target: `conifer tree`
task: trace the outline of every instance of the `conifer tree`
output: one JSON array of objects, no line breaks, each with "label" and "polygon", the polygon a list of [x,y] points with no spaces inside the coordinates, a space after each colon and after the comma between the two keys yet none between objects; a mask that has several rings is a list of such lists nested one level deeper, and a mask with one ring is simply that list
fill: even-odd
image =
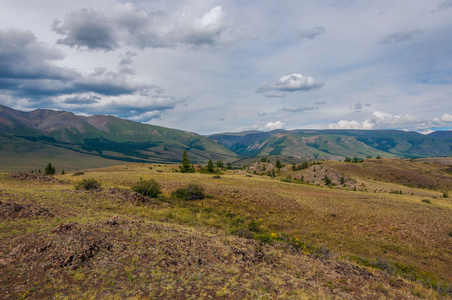
[{"label": "conifer tree", "polygon": [[194,172],[194,168],[190,164],[190,162],[187,155],[187,151],[185,150],[184,149],[183,157],[181,163],[180,167],[179,165],[180,171],[182,173],[192,173]]},{"label": "conifer tree", "polygon": [[208,172],[214,172],[214,167],[213,163],[211,159],[209,159],[209,161],[207,165],[207,168],[206,168]]},{"label": "conifer tree", "polygon": [[55,167],[53,167],[51,163],[49,163],[46,168],[45,171],[45,175],[51,175],[55,174],[56,170],[55,172]]}]

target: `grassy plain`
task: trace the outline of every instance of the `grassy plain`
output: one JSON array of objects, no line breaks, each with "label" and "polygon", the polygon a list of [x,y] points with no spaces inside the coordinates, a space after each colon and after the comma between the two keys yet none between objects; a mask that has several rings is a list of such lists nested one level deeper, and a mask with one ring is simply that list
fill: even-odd
[{"label": "grassy plain", "polygon": [[[389,298],[412,299],[424,298],[433,299],[446,298],[452,294],[452,199],[440,197],[442,191],[449,191],[447,181],[452,179],[444,166],[411,162],[407,165],[399,160],[387,160],[382,170],[395,165],[435,172],[446,178],[438,190],[405,185],[395,179],[379,178],[370,166],[352,164],[326,162],[322,167],[339,172],[359,183],[366,182],[367,190],[355,191],[346,187],[303,184],[294,180],[280,180],[297,177],[300,171],[276,171],[276,177],[254,175],[241,171],[222,171],[222,175],[194,173],[180,174],[177,165],[133,164],[86,170],[80,175],[69,174],[55,176],[65,183],[18,180],[0,174],[0,202],[47,209],[50,214],[15,217],[0,214],[0,298],[30,297],[35,298],[127,298],[138,299],[211,298],[262,299],[266,298],[297,299],[333,299],[337,298],[374,299]],[[145,204],[134,202],[132,197],[120,196],[141,178],[157,180],[163,194]],[[172,192],[191,183],[203,186],[208,197],[202,200],[184,201],[173,198]],[[73,189],[75,184],[89,177],[102,183],[101,191],[82,191]],[[417,192],[398,194],[390,193],[390,187],[397,190],[409,188]],[[301,171],[308,176],[311,169]]]}]

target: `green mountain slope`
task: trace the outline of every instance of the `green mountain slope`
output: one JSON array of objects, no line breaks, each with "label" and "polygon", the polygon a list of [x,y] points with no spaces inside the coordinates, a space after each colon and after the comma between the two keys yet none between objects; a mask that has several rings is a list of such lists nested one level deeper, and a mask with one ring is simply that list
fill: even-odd
[{"label": "green mountain slope", "polygon": [[[101,158],[106,161],[146,162],[172,163],[180,161],[184,150],[188,151],[188,156],[193,163],[204,163],[211,159],[216,160],[233,161],[237,159],[237,154],[224,146],[206,137],[193,133],[130,121],[111,116],[78,116],[69,112],[40,109],[30,112],[19,111],[0,105],[0,134],[3,138],[0,145],[5,149],[4,155],[13,156],[17,154],[14,145],[5,146],[10,143],[15,144],[18,140],[6,138],[18,138],[22,144],[28,143],[29,153],[37,160],[48,159],[45,153],[39,152],[36,145],[40,145],[44,148],[59,148],[67,157],[74,167],[78,167],[80,158],[79,154],[91,156],[91,159]],[[3,166],[8,167],[8,161],[5,161]],[[11,161],[11,167],[15,164]]]},{"label": "green mountain slope", "polygon": [[354,156],[363,158],[368,156],[395,157],[419,157],[452,156],[452,139],[444,138],[437,138],[420,134],[415,132],[408,132],[396,130],[295,130],[291,131],[277,130],[270,132],[251,132],[215,134],[210,137],[241,155],[249,157],[275,155],[281,155],[305,159],[341,159]]}]

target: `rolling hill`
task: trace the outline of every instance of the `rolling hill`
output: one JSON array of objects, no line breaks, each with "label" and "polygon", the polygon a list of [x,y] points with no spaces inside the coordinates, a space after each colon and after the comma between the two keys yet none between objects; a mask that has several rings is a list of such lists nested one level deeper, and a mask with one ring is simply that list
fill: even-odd
[{"label": "rolling hill", "polygon": [[433,135],[425,135],[414,132],[409,132],[398,130],[294,130],[290,131],[284,130],[276,130],[269,132],[259,132],[253,131],[247,132],[215,134],[210,137],[238,154],[249,157],[279,155],[302,159],[317,159],[336,160],[354,156],[362,158],[379,156],[388,158],[399,157],[408,157],[412,158],[423,157],[452,156],[452,139],[447,134]]},{"label": "rolling hill", "polygon": [[111,116],[97,115],[87,117],[76,115],[70,112],[41,109],[29,112],[20,111],[0,105],[0,171],[25,171],[42,168],[50,161],[66,171],[115,165],[125,162],[179,163],[185,149],[188,153],[189,159],[196,164],[205,164],[209,159],[235,163],[235,166],[251,163],[254,157],[274,156],[286,162],[296,162],[308,160],[342,160],[346,157],[424,158],[452,156],[452,135],[446,131],[434,132],[428,135],[397,130],[277,130],[268,132],[252,131],[216,134],[209,136],[204,136],[194,133],[131,121]]},{"label": "rolling hill", "polygon": [[[80,169],[92,164],[96,167],[118,164],[118,161],[137,162],[159,162],[164,163],[179,162],[185,149],[193,163],[203,163],[210,159],[233,161],[238,157],[234,152],[206,137],[193,133],[130,121],[111,116],[79,116],[69,112],[40,109],[29,112],[24,112],[12,109],[5,106],[0,106],[0,150],[3,158],[1,162],[3,171],[11,169],[20,170],[27,170],[42,167],[42,161],[57,160],[65,161],[66,170]],[[26,161],[30,160],[25,169],[16,165],[15,161]],[[40,161],[40,165],[35,164]]]}]

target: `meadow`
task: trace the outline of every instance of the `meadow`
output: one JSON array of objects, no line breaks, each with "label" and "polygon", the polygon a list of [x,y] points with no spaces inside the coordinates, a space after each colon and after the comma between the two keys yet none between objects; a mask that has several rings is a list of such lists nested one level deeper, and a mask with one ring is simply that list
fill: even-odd
[{"label": "meadow", "polygon": [[[399,160],[368,161],[364,164],[349,164],[342,162],[326,162],[297,172],[287,166],[268,176],[246,170],[220,170],[216,173],[179,173],[177,165],[149,164],[133,164],[86,170],[52,177],[38,176],[30,178],[0,174],[0,298],[24,298],[149,299],[224,298],[247,299],[375,299],[388,298],[411,299],[445,299],[452,296],[452,200],[448,196],[451,177],[447,166],[431,162],[410,162]],[[131,187],[138,182],[151,179],[159,183],[161,192],[157,198],[147,198],[132,192]],[[203,199],[181,200],[173,192],[190,184],[201,186],[206,194]],[[407,175],[403,178],[390,167],[410,173],[423,174],[438,183],[433,188],[407,184],[405,180],[415,180]],[[73,187],[84,179],[94,179],[102,185],[100,189],[78,190]],[[330,186],[314,180],[315,173],[320,179],[327,175],[334,179]],[[342,185],[336,182],[335,173],[346,177],[348,183]],[[271,170],[275,165],[265,164],[265,170]],[[302,175],[309,184],[296,179]]]}]

